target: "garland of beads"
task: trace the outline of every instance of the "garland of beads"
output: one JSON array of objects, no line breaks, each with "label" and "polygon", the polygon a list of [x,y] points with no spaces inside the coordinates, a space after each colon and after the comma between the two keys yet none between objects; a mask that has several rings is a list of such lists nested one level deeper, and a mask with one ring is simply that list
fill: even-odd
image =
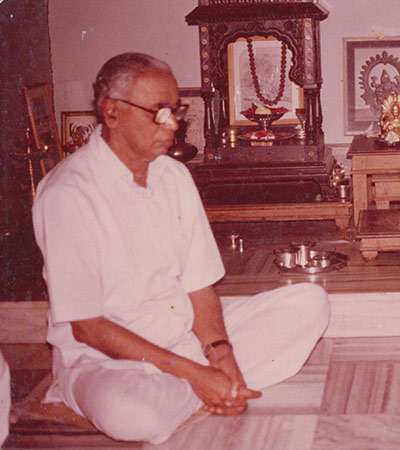
[{"label": "garland of beads", "polygon": [[280,80],[278,92],[276,96],[272,101],[264,97],[261,92],[259,80],[256,72],[255,59],[253,45],[251,38],[247,38],[247,44],[249,60],[250,69],[254,88],[258,99],[262,102],[264,106],[268,106],[277,104],[283,96],[285,86],[286,70],[286,58],[287,48],[284,42],[281,43],[281,59],[280,76]]}]

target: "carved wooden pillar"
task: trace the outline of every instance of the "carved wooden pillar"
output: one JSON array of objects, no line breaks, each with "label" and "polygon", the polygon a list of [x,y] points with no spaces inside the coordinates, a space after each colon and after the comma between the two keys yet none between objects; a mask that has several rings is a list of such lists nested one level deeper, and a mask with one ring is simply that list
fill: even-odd
[{"label": "carved wooden pillar", "polygon": [[303,37],[304,59],[304,96],[306,116],[306,145],[312,145],[317,143],[319,135],[322,134],[322,111],[320,103],[320,92],[322,80],[321,75],[319,40],[319,23],[310,18],[303,19]]},{"label": "carved wooden pillar", "polygon": [[321,114],[319,103],[319,88],[304,89],[304,105],[306,113],[306,145],[313,145],[317,144],[320,128],[318,124],[321,118],[319,115]]},{"label": "carved wooden pillar", "polygon": [[227,99],[219,94],[218,101],[219,112],[218,117],[218,125],[217,134],[218,144],[220,144],[220,141],[222,136],[226,129],[229,123],[228,120],[227,112],[228,108],[227,103]]},{"label": "carved wooden pillar", "polygon": [[203,91],[201,95],[204,101],[205,106],[204,127],[205,144],[204,153],[204,157],[207,162],[213,162],[215,159],[215,125],[213,115],[213,109],[212,107],[213,103],[214,93],[209,91]]},{"label": "carved wooden pillar", "polygon": [[210,25],[204,24],[199,27],[200,53],[201,77],[201,94],[204,101],[205,108],[204,125],[204,134],[205,140],[204,157],[205,161],[213,162],[215,158],[215,127],[213,115],[212,101],[214,96],[212,78],[212,69],[211,64],[212,58],[210,38]]}]

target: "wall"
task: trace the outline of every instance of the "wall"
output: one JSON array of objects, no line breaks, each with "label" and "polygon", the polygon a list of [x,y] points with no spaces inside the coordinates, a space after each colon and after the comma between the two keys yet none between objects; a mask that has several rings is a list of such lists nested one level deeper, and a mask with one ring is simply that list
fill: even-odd
[{"label": "wall", "polygon": [[47,0],[5,0],[0,5],[0,31],[2,39],[0,54],[1,61],[0,68],[0,112],[1,116],[0,140],[3,156],[14,148],[15,140],[24,137],[24,131],[27,124],[27,110],[23,90],[24,86],[46,81],[52,89],[50,50],[49,35],[47,17]]},{"label": "wall", "polygon": [[19,143],[25,136],[25,127],[30,124],[23,91],[23,87],[37,83],[46,82],[52,88],[51,66],[47,6],[48,0],[4,0],[0,5],[0,33],[2,41],[0,48],[0,178],[0,237],[5,230],[14,231],[25,220],[30,220],[30,191],[29,176],[26,163],[17,163],[15,159],[9,155],[19,148]]},{"label": "wall", "polygon": [[376,33],[388,36],[400,36],[400,29],[398,20],[400,16],[400,2],[396,0],[325,0],[324,5],[328,7],[330,11],[328,18],[321,25],[321,44],[323,79],[322,101],[324,117],[325,140],[329,143],[351,142],[352,136],[344,136],[343,113],[343,37],[374,37]]},{"label": "wall", "polygon": [[55,105],[58,115],[64,110],[80,110],[91,109],[92,90],[91,86],[100,67],[112,56],[128,51],[137,51],[151,54],[169,63],[174,70],[180,86],[184,87],[199,86],[200,72],[198,45],[198,28],[186,26],[184,18],[197,4],[197,0],[49,0],[49,23],[50,27],[54,82],[56,87]]},{"label": "wall", "polygon": [[[184,20],[184,16],[197,6],[197,0],[49,0],[50,13],[49,18],[55,90],[55,101],[58,117],[61,110],[82,110],[91,108],[91,85],[100,66],[111,56],[129,50],[144,51],[165,60],[171,64],[181,87],[200,86],[200,76],[198,47],[198,27],[188,27]],[[320,2],[331,11],[327,19],[321,23],[321,39],[323,79],[322,102],[324,118],[325,142],[336,144],[351,142],[351,136],[344,136],[343,115],[343,56],[342,41],[343,37],[371,37],[378,31],[388,36],[400,34],[398,30],[398,18],[400,14],[400,0],[324,0]]]}]

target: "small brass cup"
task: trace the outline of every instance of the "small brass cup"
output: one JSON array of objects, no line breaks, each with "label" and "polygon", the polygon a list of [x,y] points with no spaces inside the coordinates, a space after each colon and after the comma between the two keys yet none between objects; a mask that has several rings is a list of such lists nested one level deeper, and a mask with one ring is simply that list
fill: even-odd
[{"label": "small brass cup", "polygon": [[311,265],[314,267],[322,269],[328,267],[331,263],[332,258],[331,254],[330,254],[326,252],[322,252],[315,254],[311,259]]},{"label": "small brass cup", "polygon": [[285,247],[287,248],[282,248],[274,250],[274,253],[276,257],[276,261],[278,265],[288,268],[292,268],[296,267],[297,252],[295,248],[289,247]]},{"label": "small brass cup", "polygon": [[310,250],[314,247],[315,243],[311,242],[304,242],[302,243],[292,243],[292,245],[296,250],[296,262],[298,266],[304,267],[310,264]]}]

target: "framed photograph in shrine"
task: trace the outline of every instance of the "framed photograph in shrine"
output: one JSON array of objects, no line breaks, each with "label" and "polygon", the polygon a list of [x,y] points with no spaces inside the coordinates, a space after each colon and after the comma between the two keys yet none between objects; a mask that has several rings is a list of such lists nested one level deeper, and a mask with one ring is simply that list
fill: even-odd
[{"label": "framed photograph in shrine", "polygon": [[[245,118],[240,112],[249,108],[253,105],[262,106],[262,102],[256,92],[254,78],[258,81],[261,95],[269,100],[275,100],[279,95],[279,91],[283,88],[279,101],[271,107],[285,107],[288,111],[283,117],[273,124],[299,124],[295,111],[298,108],[303,108],[303,90],[289,79],[288,74],[291,64],[291,52],[287,48],[286,57],[286,65],[282,64],[282,42],[271,36],[268,40],[262,37],[254,36],[252,40],[255,68],[255,73],[252,73],[250,61],[251,57],[246,39],[242,38],[228,45],[228,74],[229,96],[229,117],[231,125],[255,125]],[[280,83],[284,76],[284,84]]]},{"label": "framed photograph in shrine", "polygon": [[381,113],[381,106],[384,99],[392,93],[400,93],[400,37],[383,37],[378,39],[365,37],[343,38],[344,120],[344,135],[379,134],[379,120]]},{"label": "framed photograph in shrine", "polygon": [[44,156],[40,162],[43,174],[44,175],[52,168],[63,158],[63,154],[56,122],[54,112],[52,100],[49,88],[47,83],[41,83],[31,86],[24,86],[24,93],[33,134],[36,148],[44,152]]},{"label": "framed photograph in shrine", "polygon": [[92,109],[87,111],[65,111],[61,112],[61,127],[62,145],[65,152],[70,153],[87,143],[98,122],[96,112]]},{"label": "framed photograph in shrine", "polygon": [[201,96],[200,88],[194,87],[189,87],[187,88],[179,88],[179,95],[183,104],[188,104],[189,106],[185,119],[187,123],[185,142],[196,146],[199,154],[203,154],[205,144],[204,131],[204,102]]}]

